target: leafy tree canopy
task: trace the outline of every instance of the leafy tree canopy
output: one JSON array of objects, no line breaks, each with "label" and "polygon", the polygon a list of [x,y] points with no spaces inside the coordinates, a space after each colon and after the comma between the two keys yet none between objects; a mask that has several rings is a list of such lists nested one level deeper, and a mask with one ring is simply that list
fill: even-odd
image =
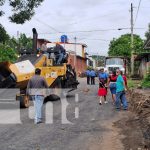
[{"label": "leafy tree canopy", "polygon": [[0,24],[0,43],[5,43],[9,38],[9,36],[6,31],[4,27]]},{"label": "leafy tree canopy", "polygon": [[[35,8],[36,8],[45,0],[7,0],[9,1],[4,0],[0,0],[0,6],[2,6],[6,3],[4,2],[8,2],[10,6],[12,9],[13,14],[9,17],[10,21],[17,24],[22,24],[26,22],[24,21],[30,20],[35,13]],[[4,15],[6,13],[0,10],[0,16]]]},{"label": "leafy tree canopy", "polygon": [[21,34],[19,40],[19,45],[20,49],[32,49],[32,39],[31,38],[27,38],[25,34]]},{"label": "leafy tree canopy", "polygon": [[8,44],[13,50],[17,51],[18,43],[17,39],[14,37],[10,38],[7,42],[7,46]]},{"label": "leafy tree canopy", "polygon": [[9,46],[5,44],[0,44],[0,62],[8,61],[13,62],[15,62],[17,58],[17,55],[15,51]]},{"label": "leafy tree canopy", "polygon": [[[120,56],[131,57],[131,34],[127,34],[123,35],[117,39],[114,38],[110,43],[109,46],[109,50],[108,52],[109,56]],[[135,35],[134,36],[134,50],[137,54],[138,53],[142,50],[143,44],[143,40],[139,37],[141,36]]]}]

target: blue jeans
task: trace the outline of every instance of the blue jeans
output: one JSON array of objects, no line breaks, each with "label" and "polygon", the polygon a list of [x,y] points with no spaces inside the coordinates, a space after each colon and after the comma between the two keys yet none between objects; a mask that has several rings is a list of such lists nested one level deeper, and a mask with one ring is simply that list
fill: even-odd
[{"label": "blue jeans", "polygon": [[116,94],[116,83],[110,83],[110,88],[111,94]]},{"label": "blue jeans", "polygon": [[62,61],[64,57],[64,55],[65,54],[61,53],[56,56],[58,57],[57,64],[60,64]]},{"label": "blue jeans", "polygon": [[42,109],[44,98],[44,96],[40,96],[36,95],[32,97],[33,99],[35,111],[35,123],[42,121]]},{"label": "blue jeans", "polygon": [[117,92],[116,95],[116,102],[115,102],[117,110],[118,109],[120,109],[121,103],[121,101],[123,105],[123,109],[125,109],[125,111],[128,107],[127,100],[125,94],[125,92],[123,91],[119,92]]}]

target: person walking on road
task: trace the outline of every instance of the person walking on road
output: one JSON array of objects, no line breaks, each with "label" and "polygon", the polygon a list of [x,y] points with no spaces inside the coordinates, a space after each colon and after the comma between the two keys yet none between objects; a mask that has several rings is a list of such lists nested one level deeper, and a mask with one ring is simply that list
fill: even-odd
[{"label": "person walking on road", "polygon": [[[101,68],[98,76],[99,78],[99,82],[104,84],[106,90],[107,92],[107,85],[106,85],[108,81],[108,75],[104,72],[104,68]],[[107,103],[106,96],[107,95],[104,95],[105,103]]]},{"label": "person walking on road", "polygon": [[102,97],[104,97],[104,101],[106,104],[106,99],[107,91],[105,85],[105,83],[101,81],[100,80],[99,85],[98,96],[100,97],[99,102],[100,105],[102,105]]},{"label": "person walking on road", "polygon": [[120,110],[121,105],[121,101],[123,105],[123,109],[126,110],[128,109],[128,106],[126,97],[125,93],[126,89],[125,83],[123,77],[121,75],[121,71],[119,70],[117,70],[116,73],[118,75],[116,83],[116,109]]},{"label": "person walking on road", "polygon": [[110,89],[110,91],[112,96],[113,104],[115,104],[116,96],[116,81],[117,79],[116,70],[113,70],[112,74],[109,76],[108,81],[108,86]]},{"label": "person walking on road", "polygon": [[91,79],[91,85],[95,85],[95,81],[96,73],[93,68],[90,73]]},{"label": "person walking on road", "polygon": [[42,122],[42,109],[45,93],[45,88],[48,88],[48,85],[45,79],[45,78],[40,76],[41,72],[41,71],[38,67],[35,71],[35,75],[29,80],[27,87],[27,95],[31,95],[34,103],[35,113],[35,124],[43,123]]},{"label": "person walking on road", "polygon": [[87,69],[86,72],[87,82],[88,86],[90,83],[90,77],[91,79],[90,75],[90,71],[91,73],[90,69]]}]

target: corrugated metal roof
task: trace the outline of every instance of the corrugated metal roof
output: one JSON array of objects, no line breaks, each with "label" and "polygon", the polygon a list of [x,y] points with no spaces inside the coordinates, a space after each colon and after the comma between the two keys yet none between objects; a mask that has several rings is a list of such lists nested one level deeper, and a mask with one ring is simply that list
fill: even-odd
[{"label": "corrugated metal roof", "polygon": [[138,55],[137,56],[134,60],[136,61],[140,61],[142,58],[150,56],[150,52],[143,52]]},{"label": "corrugated metal roof", "polygon": [[144,49],[149,49],[150,51],[150,35],[149,37],[145,43],[144,45]]}]

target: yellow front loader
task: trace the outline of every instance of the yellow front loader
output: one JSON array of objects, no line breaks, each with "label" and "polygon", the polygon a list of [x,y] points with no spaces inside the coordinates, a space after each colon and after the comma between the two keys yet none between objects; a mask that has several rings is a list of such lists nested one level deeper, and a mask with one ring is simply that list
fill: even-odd
[{"label": "yellow front loader", "polygon": [[[61,65],[56,65],[54,64],[54,60],[49,57],[49,58],[42,54],[38,54],[33,51],[33,53],[27,54],[22,54],[18,60],[13,64],[9,62],[0,62],[0,88],[19,88],[20,92],[16,97],[20,102],[20,107],[23,108],[29,107],[29,97],[26,96],[26,90],[29,79],[33,76],[36,68],[40,68],[41,70],[41,76],[43,76],[46,80],[49,86],[49,88],[67,88],[71,90],[76,89],[78,84],[79,84],[77,80],[76,79],[76,74],[75,72],[70,65],[66,63],[62,63]],[[32,39],[36,41],[34,38]]]}]

